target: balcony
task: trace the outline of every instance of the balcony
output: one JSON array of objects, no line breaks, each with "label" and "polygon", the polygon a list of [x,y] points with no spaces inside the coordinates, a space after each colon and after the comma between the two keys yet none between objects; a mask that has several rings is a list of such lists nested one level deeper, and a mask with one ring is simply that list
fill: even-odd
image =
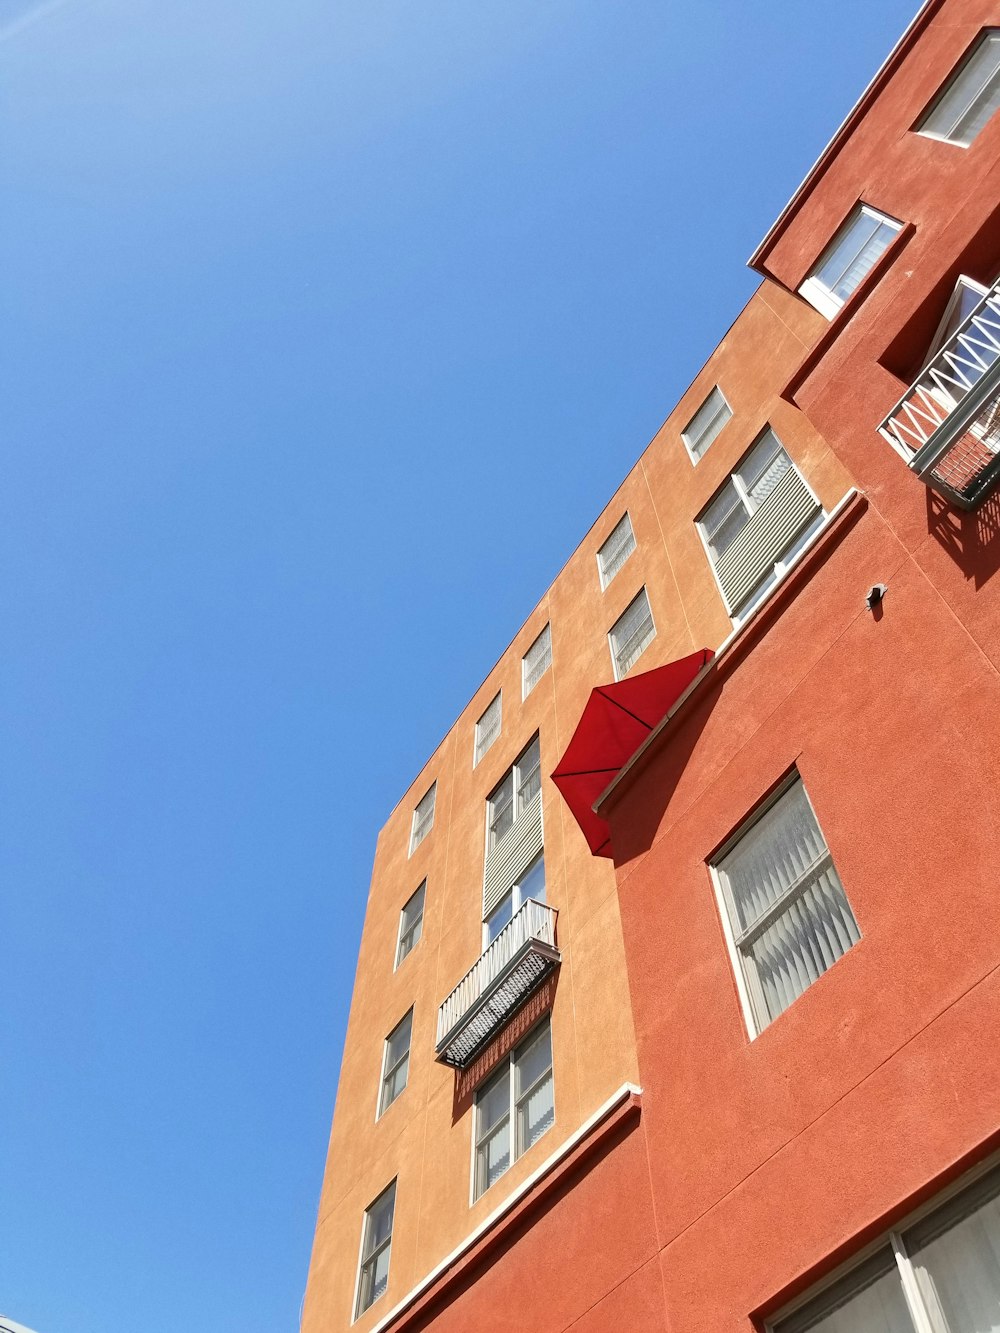
[{"label": "balcony", "polygon": [[946,499],[963,509],[974,509],[1000,477],[1000,283],[993,287],[931,359],[920,375],[880,424],[880,434],[901,454],[915,473]]},{"label": "balcony", "polygon": [[440,1062],[464,1069],[561,961],[555,941],[557,911],[530,898],[521,907],[441,1005],[438,1017],[436,1056]]}]

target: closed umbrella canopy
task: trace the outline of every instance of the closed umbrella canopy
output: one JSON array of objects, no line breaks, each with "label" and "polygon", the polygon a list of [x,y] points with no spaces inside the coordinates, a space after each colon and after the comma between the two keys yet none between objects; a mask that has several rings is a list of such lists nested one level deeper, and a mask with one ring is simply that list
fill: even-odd
[{"label": "closed umbrella canopy", "polygon": [[633,755],[656,725],[663,719],[714,653],[704,648],[687,657],[624,680],[593,689],[572,738],[552,778],[580,826],[594,855],[612,857],[609,824],[593,811],[593,804]]}]

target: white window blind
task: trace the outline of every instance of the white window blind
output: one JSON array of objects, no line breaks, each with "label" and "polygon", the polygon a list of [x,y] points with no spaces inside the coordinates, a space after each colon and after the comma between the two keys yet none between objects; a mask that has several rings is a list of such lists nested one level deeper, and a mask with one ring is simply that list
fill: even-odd
[{"label": "white window blind", "polygon": [[385,1292],[388,1281],[396,1184],[395,1180],[372,1204],[366,1211],[364,1220],[361,1261],[355,1312],[355,1320]]},{"label": "white window blind", "polygon": [[598,551],[598,563],[601,588],[606,589],[636,548],[636,544],[629,514],[626,512]]},{"label": "white window blind", "polygon": [[1000,29],[990,28],[985,30],[918,128],[920,133],[965,147],[972,143],[1000,105]]},{"label": "white window blind", "polygon": [[771,1333],[926,1333],[996,1333],[1000,1328],[1000,1170],[993,1169],[910,1226],[890,1232],[883,1247],[846,1274],[800,1305],[792,1314],[769,1325]]},{"label": "white window blind", "polygon": [[866,205],[860,205],[844,225],[815,268],[799,289],[801,294],[823,314],[832,319],[861,282],[901,228],[901,223]]},{"label": "white window blind", "polygon": [[820,506],[770,427],[706,508],[697,523],[729,611],[736,617],[744,614],[777,579],[776,565],[789,557],[823,515]]},{"label": "white window blind", "polygon": [[623,678],[655,637],[655,628],[646,590],[642,588],[609,632],[609,641],[616,680]]},{"label": "white window blind", "polygon": [[682,432],[682,438],[694,463],[698,462],[732,416],[732,412],[720,389],[716,386],[712,390],[708,397]]},{"label": "white window blind", "polygon": [[404,1090],[407,1083],[413,1012],[412,1008],[385,1040],[383,1056],[383,1071],[379,1102],[379,1112],[380,1116]]},{"label": "white window blind", "polygon": [[477,723],[475,730],[474,767],[478,764],[499,736],[501,731],[502,713],[502,692],[498,692]]},{"label": "white window blind", "polygon": [[860,938],[857,924],[801,780],[797,779],[737,839],[714,866],[730,928],[738,968],[752,1015],[752,1029],[759,1033]]},{"label": "white window blind", "polygon": [[547,624],[533,643],[522,660],[522,698],[527,698],[548,669],[552,661],[551,638],[551,626]]},{"label": "white window blind", "polygon": [[398,968],[402,961],[413,949],[421,937],[426,887],[424,880],[401,910],[395,967]]},{"label": "white window blind", "polygon": [[554,1106],[550,1023],[547,1018],[511,1056],[502,1067],[476,1095],[475,1172],[475,1197],[479,1198],[554,1122]]},{"label": "white window blind", "polygon": [[414,812],[411,831],[410,854],[415,850],[429,833],[433,827],[436,797],[436,783],[434,783],[418,804]]}]

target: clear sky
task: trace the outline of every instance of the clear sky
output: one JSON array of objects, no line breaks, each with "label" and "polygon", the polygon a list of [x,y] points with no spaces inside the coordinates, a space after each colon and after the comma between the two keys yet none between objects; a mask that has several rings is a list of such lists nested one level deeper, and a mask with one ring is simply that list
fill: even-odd
[{"label": "clear sky", "polygon": [[0,486],[0,950],[0,1311],[44,1333],[296,1333],[375,836],[384,819],[756,285],[744,262],[911,17],[918,0],[837,0],[836,10],[805,0],[56,0],[0,0],[0,391],[5,461]]}]

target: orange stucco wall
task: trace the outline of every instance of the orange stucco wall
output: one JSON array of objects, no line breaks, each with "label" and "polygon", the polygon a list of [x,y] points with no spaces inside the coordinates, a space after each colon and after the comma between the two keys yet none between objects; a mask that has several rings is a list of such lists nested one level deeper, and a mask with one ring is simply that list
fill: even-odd
[{"label": "orange stucco wall", "polygon": [[[303,1319],[303,1333],[329,1333],[350,1327],[363,1211],[394,1177],[398,1182],[388,1291],[356,1325],[370,1329],[452,1252],[625,1082],[643,1086],[641,1111],[471,1272],[397,1323],[400,1328],[743,1330],[1000,1133],[996,1095],[998,907],[992,869],[999,832],[1000,509],[996,499],[963,516],[939,502],[880,438],[875,427],[912,377],[959,271],[995,277],[1000,260],[1000,115],[966,152],[909,130],[983,23],[1000,23],[1000,6],[980,0],[937,3],[885,86],[764,248],[765,280],[388,820],[378,839]],[[617,865],[593,859],[549,777],[594,686],[612,678],[606,632],[644,584],[658,630],[637,671],[724,642],[732,628],[693,520],[768,423],[829,512],[855,487],[861,494],[743,633],[609,802]],[[790,766],[800,768],[864,938],[755,1041],[748,1039],[705,861]],[[560,969],[530,1010],[464,1078],[433,1061],[437,1006],[479,955],[486,797],[536,730],[541,738],[548,901],[559,909]],[[555,1125],[478,1203],[470,1204],[473,1086],[547,1008],[552,1011]],[[831,325],[795,292],[800,282],[859,198],[910,224],[884,271]],[[409,1086],[380,1120],[375,1118],[384,1037],[414,1007]],[[734,416],[695,468],[679,435],[715,383],[722,386]],[[627,507],[638,547],[606,591],[599,587],[595,553]],[[400,908],[426,877],[424,936],[396,972],[393,967]],[[522,703],[520,659],[546,622],[552,623],[553,667]],[[472,765],[474,723],[502,687],[503,733],[479,766]],[[409,857],[413,807],[436,780],[435,829]],[[873,618],[862,599],[873,582],[890,586],[882,613]]]}]

